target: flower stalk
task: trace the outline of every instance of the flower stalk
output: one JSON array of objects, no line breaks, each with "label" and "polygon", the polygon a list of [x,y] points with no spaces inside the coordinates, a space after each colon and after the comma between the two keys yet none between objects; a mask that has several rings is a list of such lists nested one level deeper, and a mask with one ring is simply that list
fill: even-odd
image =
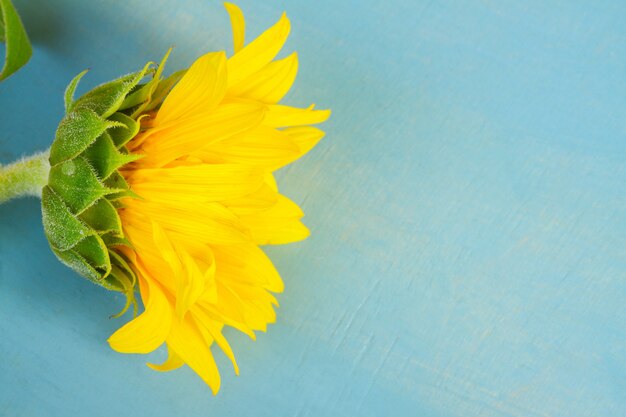
[{"label": "flower stalk", "polygon": [[41,197],[42,189],[48,182],[48,176],[50,169],[50,165],[48,161],[49,155],[49,150],[35,154],[4,166],[0,165],[0,204],[4,203],[12,199],[25,196],[32,196]]}]

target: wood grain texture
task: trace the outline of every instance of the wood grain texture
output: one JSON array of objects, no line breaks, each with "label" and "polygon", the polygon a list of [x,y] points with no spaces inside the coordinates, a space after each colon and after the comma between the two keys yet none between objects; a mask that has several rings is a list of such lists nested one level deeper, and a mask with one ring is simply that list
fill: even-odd
[{"label": "wood grain texture", "polygon": [[[299,244],[267,249],[286,281],[277,323],[253,342],[233,331],[227,331],[242,371],[240,377],[233,376],[226,358],[216,352],[224,382],[216,398],[190,369],[160,375],[144,367],[145,357],[116,354],[104,341],[123,321],[107,318],[124,304],[122,298],[90,285],[58,263],[47,247],[40,224],[37,200],[22,200],[0,208],[0,415],[15,416],[149,416],[302,416],[611,417],[626,415],[626,26],[624,1],[540,0],[341,1],[239,1],[248,19],[250,36],[257,35],[286,9],[294,27],[286,49],[299,51],[301,65],[297,85],[286,102],[334,109],[325,140],[308,156],[278,175],[283,192],[302,205],[313,237]],[[169,45],[176,45],[169,68],[182,68],[203,52],[231,47],[228,18],[219,3],[197,0],[104,2],[15,0],[35,47],[32,62],[0,86],[0,164],[46,147],[63,112],[62,89],[77,72],[90,67],[81,91],[160,58]]]}]

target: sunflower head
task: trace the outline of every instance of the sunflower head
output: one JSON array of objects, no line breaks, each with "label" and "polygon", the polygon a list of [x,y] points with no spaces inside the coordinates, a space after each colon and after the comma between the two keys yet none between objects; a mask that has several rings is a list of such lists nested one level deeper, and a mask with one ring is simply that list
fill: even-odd
[{"label": "sunflower head", "polygon": [[87,278],[110,289],[125,292],[131,305],[135,283],[139,288],[145,310],[108,339],[112,348],[123,353],[148,353],[166,343],[169,356],[164,364],[149,366],[162,372],[187,364],[217,393],[221,379],[209,347],[217,343],[238,370],[234,355],[222,331],[226,325],[253,337],[275,319],[276,293],[283,290],[282,280],[259,245],[288,243],[306,238],[310,232],[300,221],[303,214],[298,206],[279,192],[273,173],[308,152],[325,134],[311,125],[325,121],[331,112],[278,104],[295,80],[298,64],[297,54],[275,60],[290,32],[290,23],[284,13],[276,24],[246,46],[243,15],[237,6],[226,4],[233,25],[234,55],[228,58],[225,52],[211,52],[199,58],[188,69],[162,79],[163,65],[147,64],[142,70],[100,86],[75,101],[71,97],[81,74],[70,83],[66,95],[66,115],[60,125],[50,155],[51,168],[48,185],[43,190],[44,227],[53,251],[62,261]]}]

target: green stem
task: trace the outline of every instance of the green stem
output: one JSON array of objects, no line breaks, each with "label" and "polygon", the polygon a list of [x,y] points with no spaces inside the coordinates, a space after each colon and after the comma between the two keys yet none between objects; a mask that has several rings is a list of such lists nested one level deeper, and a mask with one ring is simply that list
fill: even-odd
[{"label": "green stem", "polygon": [[8,165],[0,166],[0,204],[21,196],[34,196],[41,197],[42,188],[47,184],[50,167],[48,160],[49,156],[49,150],[22,159]]}]

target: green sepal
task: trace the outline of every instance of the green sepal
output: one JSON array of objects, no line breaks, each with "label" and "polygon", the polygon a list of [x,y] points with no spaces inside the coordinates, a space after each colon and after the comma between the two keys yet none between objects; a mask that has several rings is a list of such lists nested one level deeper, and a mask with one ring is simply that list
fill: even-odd
[{"label": "green sepal", "polygon": [[97,235],[91,235],[79,242],[72,250],[80,255],[91,265],[99,269],[104,269],[108,272],[105,275],[110,271],[110,261],[107,248],[101,238]]},{"label": "green sepal", "polygon": [[71,112],[74,106],[74,96],[75,90],[79,82],[82,78],[89,70],[84,70],[76,76],[71,81],[66,88],[64,96],[65,111],[67,113]]},{"label": "green sepal", "polygon": [[119,107],[118,111],[122,111],[137,106],[141,104],[148,99],[149,92],[148,87],[151,81],[146,84],[140,84],[136,85],[129,95],[127,95],[125,99]]},{"label": "green sepal", "polygon": [[123,315],[128,310],[131,305],[133,305],[133,313],[135,317],[137,314],[137,303],[134,294],[134,288],[136,281],[135,276],[129,277],[124,269],[117,266],[113,264],[111,272],[104,280],[106,288],[124,293],[126,297],[126,301],[125,305],[121,311],[110,318],[117,318]]},{"label": "green sepal", "polygon": [[122,208],[127,206],[120,202],[121,199],[127,198],[142,199],[140,196],[131,190],[123,190],[111,194],[107,196],[112,203],[117,209]]},{"label": "green sepal", "polygon": [[137,282],[137,277],[135,273],[130,266],[128,262],[124,256],[114,251],[109,251],[109,255],[114,269],[115,267],[126,276],[129,277],[133,286]]},{"label": "green sepal", "polygon": [[122,227],[120,219],[116,209],[106,198],[101,198],[80,214],[79,219],[86,224],[93,230],[100,234],[112,233],[118,236],[123,236]]},{"label": "green sepal", "polygon": [[139,82],[147,73],[152,63],[148,63],[142,70],[119,78],[116,80],[103,84],[95,88],[77,100],[74,105],[74,110],[84,109],[91,110],[103,118],[107,118],[118,110],[128,94]]},{"label": "green sepal", "polygon": [[92,111],[87,109],[75,109],[66,115],[61,122],[57,130],[54,142],[51,147],[50,156],[50,162],[52,166],[76,157],[86,150],[97,138],[109,128],[121,125],[117,122],[111,121],[102,118]]},{"label": "green sepal", "polygon": [[119,236],[119,235],[112,233],[106,233],[100,236],[109,248],[123,246],[133,249],[135,248],[130,241],[125,238]]},{"label": "green sepal", "polygon": [[110,188],[119,190],[124,191],[129,191],[130,187],[124,177],[118,172],[114,172],[104,181],[105,185]]},{"label": "green sepal", "polygon": [[104,132],[90,147],[88,147],[82,155],[88,159],[91,165],[95,170],[98,177],[102,179],[106,179],[119,168],[128,163],[140,158],[140,155],[126,154],[119,152],[108,132]]},{"label": "green sepal", "polygon": [[[132,191],[123,176],[119,172],[115,172],[104,181],[106,186],[117,191],[110,194],[106,197],[115,205],[117,200],[124,198],[140,198],[137,194]],[[120,208],[117,205],[116,208]]]},{"label": "green sepal", "polygon": [[166,53],[158,66],[152,79],[147,83],[143,85],[138,85],[132,93],[128,95],[120,107],[120,110],[124,110],[133,109],[131,116],[132,118],[136,118],[145,111],[146,108],[151,101],[154,93],[161,81],[161,76],[167,60],[173,48],[170,48]]},{"label": "green sepal", "polygon": [[160,81],[156,89],[152,95],[151,99],[141,110],[145,112],[151,111],[160,106],[175,84],[177,84],[187,71],[188,70],[181,70],[172,74],[166,78]]},{"label": "green sepal", "polygon": [[81,212],[105,195],[117,192],[121,190],[107,188],[99,179],[93,167],[89,164],[85,158],[81,157],[53,166],[50,171],[49,185],[61,198],[69,208],[72,213],[77,214]]},{"label": "green sepal", "polygon": [[79,254],[72,250],[61,251],[53,247],[52,249],[56,256],[66,265],[84,277],[97,284],[101,285],[102,279],[102,273],[93,267]]},{"label": "green sepal", "polygon": [[120,112],[116,112],[108,118],[111,120],[119,123],[124,126],[117,126],[110,129],[108,131],[117,149],[122,149],[132,138],[136,136],[140,128],[140,123],[132,118]]},{"label": "green sepal", "polygon": [[127,276],[123,270],[114,264],[112,267],[111,273],[106,277],[105,282],[113,289],[117,291],[124,292],[128,291],[132,288],[133,282],[131,278]]},{"label": "green sepal", "polygon": [[42,191],[42,215],[44,230],[52,247],[62,251],[67,250],[75,246],[79,241],[92,234],[91,230],[74,216],[63,201],[49,186],[45,186]]}]

